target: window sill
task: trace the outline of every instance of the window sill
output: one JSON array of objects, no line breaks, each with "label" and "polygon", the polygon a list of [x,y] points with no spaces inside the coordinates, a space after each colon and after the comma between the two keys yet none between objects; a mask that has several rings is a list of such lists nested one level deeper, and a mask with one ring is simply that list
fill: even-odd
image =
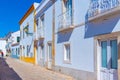
[{"label": "window sill", "polygon": [[71,61],[69,60],[64,60],[64,64],[71,64]]}]

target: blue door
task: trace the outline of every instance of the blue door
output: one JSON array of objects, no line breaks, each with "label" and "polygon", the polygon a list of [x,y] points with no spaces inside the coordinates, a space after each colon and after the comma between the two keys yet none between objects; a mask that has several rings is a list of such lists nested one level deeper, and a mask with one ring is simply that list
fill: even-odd
[{"label": "blue door", "polygon": [[117,40],[116,39],[114,40],[109,40],[101,41],[101,63],[100,76],[100,80],[118,80],[118,71],[117,73],[118,65],[118,49]]}]

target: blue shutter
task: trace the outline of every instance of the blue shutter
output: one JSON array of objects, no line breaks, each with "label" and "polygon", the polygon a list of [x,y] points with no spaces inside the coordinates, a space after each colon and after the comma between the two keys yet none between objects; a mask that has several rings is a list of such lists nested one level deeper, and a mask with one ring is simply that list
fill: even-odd
[{"label": "blue shutter", "polygon": [[117,40],[112,40],[110,41],[111,49],[111,68],[113,69],[117,69],[118,64],[117,66],[118,53],[117,55],[118,52],[116,51],[118,51],[117,46]]},{"label": "blue shutter", "polygon": [[102,63],[102,67],[107,68],[107,41],[102,41],[101,44],[101,63],[102,61],[101,65]]}]

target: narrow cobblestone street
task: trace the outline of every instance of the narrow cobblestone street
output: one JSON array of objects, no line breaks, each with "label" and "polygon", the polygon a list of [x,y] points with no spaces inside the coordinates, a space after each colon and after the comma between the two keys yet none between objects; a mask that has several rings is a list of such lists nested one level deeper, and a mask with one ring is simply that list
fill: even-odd
[{"label": "narrow cobblestone street", "polygon": [[0,80],[74,80],[74,79],[68,76],[58,73],[42,68],[39,66],[38,66],[31,64],[23,62],[19,60],[8,57],[4,59],[0,59]]}]

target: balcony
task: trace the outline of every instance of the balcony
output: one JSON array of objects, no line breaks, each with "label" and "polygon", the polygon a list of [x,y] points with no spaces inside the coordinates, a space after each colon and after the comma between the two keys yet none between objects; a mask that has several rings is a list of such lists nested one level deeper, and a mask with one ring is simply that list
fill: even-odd
[{"label": "balcony", "polygon": [[88,11],[88,20],[91,21],[98,21],[107,20],[109,18],[113,18],[111,17],[116,16],[120,14],[120,0],[97,0],[95,1],[94,1],[90,3],[90,7]]},{"label": "balcony", "polygon": [[69,10],[67,11],[62,14],[58,16],[59,22],[58,28],[58,32],[64,32],[62,33],[72,30],[74,28],[73,23],[73,14],[72,16],[73,11],[71,10]]}]

